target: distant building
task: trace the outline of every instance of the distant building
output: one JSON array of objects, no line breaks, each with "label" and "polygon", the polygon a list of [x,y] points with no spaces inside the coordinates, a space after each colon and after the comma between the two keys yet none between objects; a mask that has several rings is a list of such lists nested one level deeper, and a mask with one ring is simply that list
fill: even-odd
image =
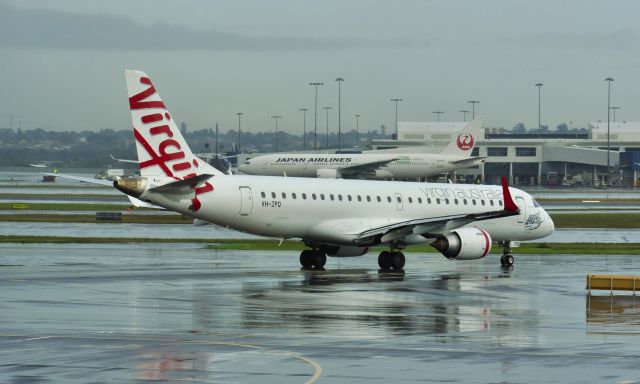
[{"label": "distant building", "polygon": [[[484,137],[479,138],[473,155],[488,157],[482,166],[457,172],[458,179],[463,178],[468,182],[480,181],[492,184],[498,183],[500,176],[508,176],[512,185],[601,185],[609,180],[615,186],[640,186],[638,175],[640,168],[640,123],[632,122],[610,122],[610,143],[609,160],[611,174],[607,176],[607,122],[590,122],[587,133],[561,133],[551,132],[538,136],[538,133],[515,134],[494,128],[486,128]],[[434,148],[428,152],[438,152],[442,147],[455,138],[456,134],[465,126],[465,122],[398,122],[398,140],[374,140],[371,145],[375,149],[428,145]]]}]

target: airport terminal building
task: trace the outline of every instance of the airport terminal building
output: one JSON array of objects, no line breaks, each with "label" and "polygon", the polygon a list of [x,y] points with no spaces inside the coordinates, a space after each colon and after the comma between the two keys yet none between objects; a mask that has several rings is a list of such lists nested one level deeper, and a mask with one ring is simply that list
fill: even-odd
[{"label": "airport terminal building", "polygon": [[[586,133],[547,133],[539,135],[535,133],[520,134],[506,133],[494,128],[484,128],[484,137],[479,138],[474,149],[473,155],[487,157],[485,163],[481,166],[460,171],[455,175],[458,181],[497,183],[500,176],[509,175],[511,185],[588,186],[600,186],[607,183],[607,167],[609,163],[611,185],[625,187],[640,185],[640,123],[632,122],[610,122],[609,127],[609,150],[607,150],[607,122],[591,122]],[[461,122],[398,122],[398,140],[377,140],[371,143],[374,149],[430,145],[434,147],[434,152],[454,139],[467,123]]]}]

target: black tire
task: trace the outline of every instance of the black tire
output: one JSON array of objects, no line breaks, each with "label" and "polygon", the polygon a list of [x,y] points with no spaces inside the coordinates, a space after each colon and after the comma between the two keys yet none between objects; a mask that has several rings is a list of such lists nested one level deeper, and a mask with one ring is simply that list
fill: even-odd
[{"label": "black tire", "polygon": [[388,259],[390,267],[395,271],[402,271],[405,265],[405,257],[403,253],[401,252],[395,251],[397,252],[391,252]]},{"label": "black tire", "polygon": [[505,258],[505,264],[508,266],[513,266],[515,260],[514,259],[513,255],[507,255]]},{"label": "black tire", "polygon": [[305,268],[311,268],[313,264],[313,251],[309,250],[303,250],[300,255],[300,264]]},{"label": "black tire", "polygon": [[327,258],[326,254],[323,252],[318,250],[314,252],[314,254],[312,258],[313,262],[313,267],[317,269],[323,268],[325,266]]},{"label": "black tire", "polygon": [[390,261],[390,256],[391,252],[387,251],[382,251],[379,255],[378,262],[380,269],[385,270],[387,270],[391,268]]}]

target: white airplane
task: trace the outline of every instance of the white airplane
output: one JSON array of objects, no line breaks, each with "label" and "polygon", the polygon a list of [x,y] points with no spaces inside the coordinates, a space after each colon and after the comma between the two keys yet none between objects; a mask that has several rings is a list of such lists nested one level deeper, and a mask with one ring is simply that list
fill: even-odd
[{"label": "white airplane", "polygon": [[509,266],[514,263],[509,242],[542,238],[554,231],[553,221],[528,193],[508,186],[504,180],[502,186],[442,184],[358,180],[273,177],[223,174],[192,153],[148,76],[140,71],[126,70],[125,74],[141,176],[120,178],[113,182],[114,187],[132,197],[194,218],[201,222],[208,222],[255,234],[283,239],[299,238],[310,248],[299,255],[303,267],[323,268],[327,256],[361,256],[372,246],[384,244],[390,249],[379,254],[378,263],[383,270],[403,270],[406,259],[401,250],[412,244],[429,243],[449,259],[468,260],[483,258],[489,253],[492,241],[499,241],[503,248],[502,265]]},{"label": "white airplane", "polygon": [[268,154],[254,157],[246,161],[238,167],[239,171],[252,175],[307,177],[377,179],[394,179],[419,178],[442,174],[479,165],[485,161],[485,157],[470,157],[472,150],[481,132],[483,119],[478,117],[467,125],[452,142],[447,145],[440,153],[417,153],[418,148],[407,148],[391,150],[372,151],[356,154],[282,153]]}]

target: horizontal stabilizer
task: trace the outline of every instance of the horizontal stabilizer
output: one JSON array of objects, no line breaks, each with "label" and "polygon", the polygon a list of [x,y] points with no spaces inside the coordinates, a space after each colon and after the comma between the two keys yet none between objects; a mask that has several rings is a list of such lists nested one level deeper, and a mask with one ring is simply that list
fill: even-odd
[{"label": "horizontal stabilizer", "polygon": [[56,173],[43,173],[43,175],[50,176],[60,177],[64,178],[93,184],[109,186],[113,186],[113,181],[108,180],[98,179],[87,177],[78,176]]},{"label": "horizontal stabilizer", "polygon": [[206,181],[215,175],[209,174],[201,174],[196,176],[189,178],[172,182],[151,188],[152,191],[156,192],[174,194],[180,194],[192,192],[195,187],[199,184]]}]

